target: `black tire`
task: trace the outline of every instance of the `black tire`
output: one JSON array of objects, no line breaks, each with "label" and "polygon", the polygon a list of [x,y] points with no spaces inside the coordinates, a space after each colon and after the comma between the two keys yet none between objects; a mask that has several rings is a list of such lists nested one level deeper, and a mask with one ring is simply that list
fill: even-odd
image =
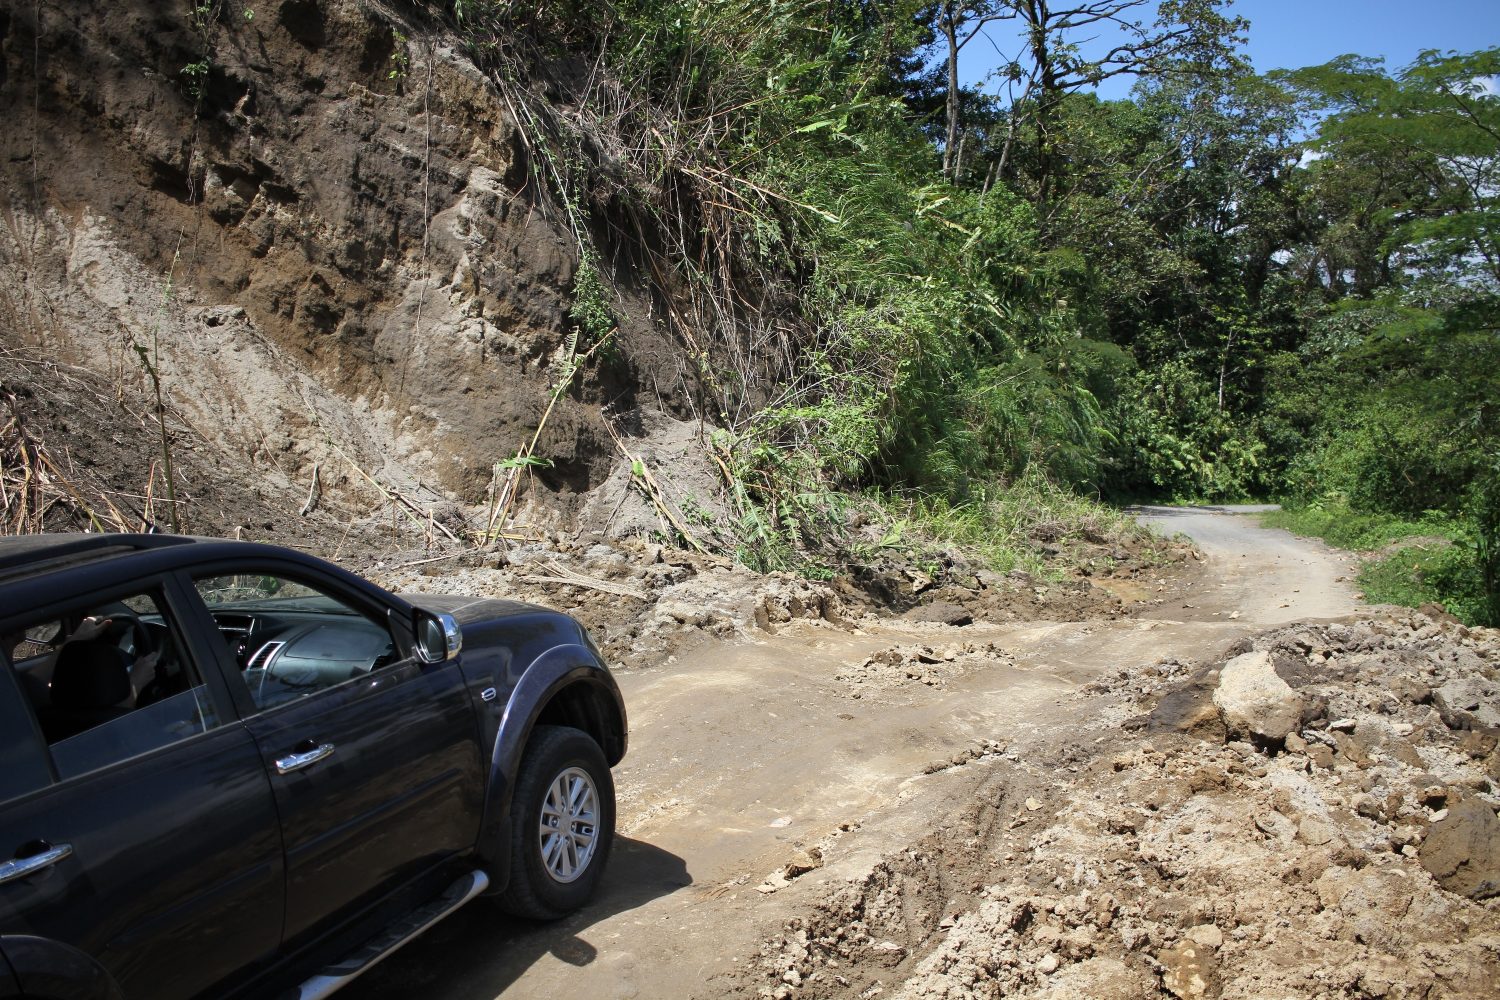
[{"label": "black tire", "polygon": [[[509,883],[497,901],[513,915],[542,920],[558,919],[582,907],[592,897],[608,859],[614,835],[615,799],[611,773],[600,747],[586,733],[570,727],[537,726],[531,735],[519,768],[511,809],[511,867]],[[590,785],[597,807],[586,815],[563,830],[554,818],[544,846],[543,813],[554,787],[580,789]],[[576,842],[592,827],[591,848],[581,864],[572,864],[580,855]],[[544,848],[551,847],[551,859],[544,855]]]}]

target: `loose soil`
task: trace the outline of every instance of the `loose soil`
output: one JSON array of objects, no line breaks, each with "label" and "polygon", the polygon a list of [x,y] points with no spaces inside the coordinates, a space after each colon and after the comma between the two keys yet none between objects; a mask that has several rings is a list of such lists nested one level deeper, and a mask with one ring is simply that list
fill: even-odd
[{"label": "loose soil", "polygon": [[[814,585],[772,580],[770,606],[804,611],[769,632],[740,610],[699,620],[697,643],[674,642],[619,675],[631,713],[632,751],[617,771],[621,837],[599,900],[577,916],[543,928],[510,921],[479,905],[460,912],[350,989],[350,997],[583,995],[603,997],[1386,996],[1500,996],[1500,904],[1496,903],[1494,717],[1500,636],[1421,614],[1361,608],[1347,582],[1349,557],[1221,511],[1153,511],[1199,541],[1204,561],[1189,563],[1185,586],[1163,580],[1127,616],[960,626],[872,616],[810,596]],[[1212,700],[1219,669],[1232,654],[1264,650],[1305,708],[1301,730],[1276,747],[1230,740]]]}]

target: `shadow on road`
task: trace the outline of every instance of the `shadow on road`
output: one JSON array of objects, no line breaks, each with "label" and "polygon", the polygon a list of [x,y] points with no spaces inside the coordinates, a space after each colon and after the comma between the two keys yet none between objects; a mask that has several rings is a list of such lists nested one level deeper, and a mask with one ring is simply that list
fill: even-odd
[{"label": "shadow on road", "polygon": [[580,912],[555,923],[541,924],[511,918],[483,899],[465,907],[340,992],[340,1000],[384,1000],[419,996],[452,1000],[491,1000],[512,984],[526,970],[548,953],[568,965],[586,967],[598,957],[598,951],[588,938],[588,930],[597,923],[693,884],[683,859],[643,842],[620,837],[615,842],[603,883],[594,901]]}]

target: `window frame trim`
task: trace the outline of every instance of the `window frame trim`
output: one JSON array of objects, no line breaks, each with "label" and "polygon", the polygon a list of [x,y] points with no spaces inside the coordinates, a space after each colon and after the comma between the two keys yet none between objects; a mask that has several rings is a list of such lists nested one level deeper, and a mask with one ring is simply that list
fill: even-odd
[{"label": "window frame trim", "polygon": [[19,794],[0,798],[0,805],[22,801],[35,794],[57,786],[62,780],[41,728],[39,719],[30,699],[22,688],[7,650],[0,650],[0,662],[4,667],[5,678],[0,681],[0,700],[10,699],[13,704],[18,705],[24,718],[29,721],[29,730],[15,732],[11,737],[19,745],[28,744],[33,755],[40,754],[48,778],[46,782]]}]

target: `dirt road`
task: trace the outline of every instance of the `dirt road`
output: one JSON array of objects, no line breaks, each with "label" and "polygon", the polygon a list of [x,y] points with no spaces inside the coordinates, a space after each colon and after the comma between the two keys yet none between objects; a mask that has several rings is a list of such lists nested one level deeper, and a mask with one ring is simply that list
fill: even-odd
[{"label": "dirt road", "polygon": [[1126,706],[1079,692],[1089,682],[1142,669],[1166,657],[1212,656],[1239,635],[1285,621],[1343,615],[1357,608],[1343,556],[1221,510],[1151,508],[1142,518],[1195,539],[1205,555],[1201,579],[1187,591],[1169,593],[1144,617],[1111,621],[962,627],[867,620],[852,632],[819,623],[797,623],[752,643],[712,644],[680,659],[621,676],[633,726],[630,755],[617,772],[620,838],[599,901],[571,919],[544,928],[511,922],[482,906],[470,907],[437,927],[346,992],[349,998],[436,997],[481,1000],[499,996],[684,997],[723,995],[745,978],[736,972],[786,919],[808,910],[834,886],[865,874],[879,859],[923,837],[941,816],[1003,775],[1009,799],[1044,798],[1078,750],[1116,739]]}]

